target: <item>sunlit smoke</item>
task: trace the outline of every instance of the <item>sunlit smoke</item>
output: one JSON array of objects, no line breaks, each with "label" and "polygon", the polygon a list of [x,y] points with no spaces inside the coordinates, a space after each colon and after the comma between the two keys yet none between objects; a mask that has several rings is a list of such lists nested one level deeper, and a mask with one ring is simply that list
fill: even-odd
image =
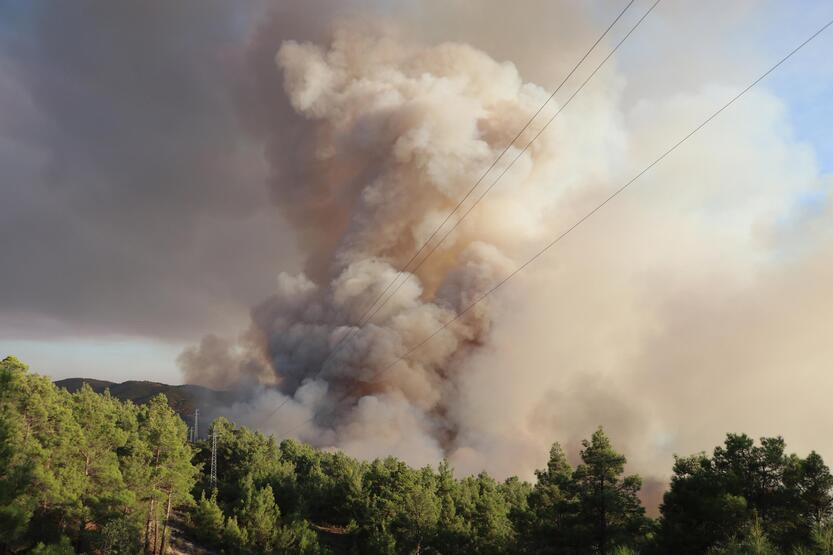
[{"label": "sunlit smoke", "polygon": [[[303,275],[280,274],[274,294],[252,310],[252,326],[237,342],[209,337],[179,358],[188,380],[224,388],[244,383],[275,384],[251,400],[223,408],[224,414],[282,437],[290,436],[364,457],[398,455],[413,464],[434,463],[447,456],[460,471],[531,476],[554,440],[573,448],[600,423],[626,452],[633,470],[655,476],[668,473],[673,454],[709,449],[727,430],[784,436],[798,449],[823,447],[803,423],[832,424],[820,395],[833,383],[820,371],[832,355],[833,296],[823,293],[830,282],[831,228],[828,192],[813,155],[791,136],[781,101],[762,88],[643,179],[639,185],[506,287],[415,348],[547,242],[735,93],[735,69],[707,77],[712,84],[628,103],[639,91],[614,64],[525,152],[483,201],[416,272],[405,272],[394,296],[365,323],[361,317],[550,93],[545,87],[525,81],[517,67],[466,44],[417,40],[392,25],[351,22],[338,24],[312,42],[275,39],[268,24],[254,38],[252,51],[270,53],[267,80],[278,79],[283,91],[259,95],[260,104],[245,115],[264,141],[273,198],[295,229],[308,263]],[[538,129],[533,124],[484,182],[490,183]],[[796,200],[810,191],[822,191],[816,212],[801,213]],[[779,408],[777,396],[807,401],[798,412]],[[542,120],[559,108],[560,96],[542,115]],[[807,380],[790,380],[787,366]]]}]

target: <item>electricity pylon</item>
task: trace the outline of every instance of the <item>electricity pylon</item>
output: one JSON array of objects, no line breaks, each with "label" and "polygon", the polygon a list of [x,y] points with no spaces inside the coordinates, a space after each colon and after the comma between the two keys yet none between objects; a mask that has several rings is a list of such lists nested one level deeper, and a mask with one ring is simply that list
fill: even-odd
[{"label": "electricity pylon", "polygon": [[217,430],[216,426],[212,426],[212,445],[211,450],[210,473],[210,485],[212,490],[216,490],[217,484]]}]

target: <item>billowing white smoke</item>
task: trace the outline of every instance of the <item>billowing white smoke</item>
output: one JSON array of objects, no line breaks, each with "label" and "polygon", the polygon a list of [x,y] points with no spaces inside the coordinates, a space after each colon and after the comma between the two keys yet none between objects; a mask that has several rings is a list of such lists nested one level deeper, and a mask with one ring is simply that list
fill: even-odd
[{"label": "billowing white smoke", "polygon": [[[451,234],[415,274],[407,274],[393,296],[363,324],[364,314],[441,222],[546,99],[548,91],[522,81],[513,64],[496,62],[471,46],[450,43],[420,48],[405,46],[390,33],[340,27],[328,48],[308,43],[284,42],[276,57],[292,107],[306,119],[304,156],[293,160],[305,174],[303,182],[287,180],[279,184],[316,215],[319,250],[335,245],[315,282],[305,275],[280,275],[276,293],[253,311],[253,328],[247,336],[251,346],[263,353],[283,393],[292,397],[269,424],[275,432],[293,433],[318,444],[335,444],[363,457],[393,453],[415,462],[434,462],[453,447],[459,426],[451,410],[458,403],[461,363],[487,339],[492,318],[488,301],[479,304],[416,350],[410,351],[473,302],[516,266],[511,257],[519,248],[542,236],[539,221],[543,210],[556,198],[553,168],[558,148],[544,135],[512,167],[498,188]],[[215,337],[181,356],[182,365],[193,374],[207,374],[204,351],[217,349]],[[506,155],[477,191],[488,185],[538,130],[534,126]],[[278,394],[261,398],[264,412],[284,402]],[[228,366],[229,355],[210,354]]]},{"label": "billowing white smoke", "polygon": [[[343,25],[324,41],[276,43],[267,25],[254,39],[270,66],[257,74],[261,94],[248,119],[265,144],[273,197],[294,229],[307,261],[303,275],[281,275],[274,295],[253,310],[253,323],[238,344],[210,336],[180,357],[188,381],[223,387],[249,381],[278,384],[247,402],[223,409],[224,414],[282,437],[289,435],[366,458],[394,454],[413,464],[433,463],[447,455],[460,471],[531,476],[554,440],[573,446],[601,423],[627,454],[632,470],[665,479],[675,453],[686,454],[713,447],[727,431],[784,435],[795,449],[833,455],[833,445],[817,432],[832,423],[826,393],[831,386],[833,297],[830,293],[831,203],[812,151],[792,137],[783,104],[764,88],[756,89],[549,254],[414,352],[410,350],[651,160],[754,77],[768,63],[752,58],[723,69],[707,64],[709,72],[679,63],[694,55],[721,60],[721,43],[706,47],[656,34],[713,29],[710,16],[659,10],[641,31],[670,50],[650,48],[656,67],[639,69],[652,85],[626,84],[613,63],[598,75],[446,241],[366,324],[356,327],[364,312],[549,94],[521,79],[516,68],[465,44],[443,43],[426,47],[388,31]],[[544,30],[529,41],[558,59],[560,35]],[[501,35],[461,30],[470,39],[494,43]],[[514,147],[483,184],[488,186],[518,151]],[[545,72],[555,82],[565,73],[564,61]],[[742,13],[724,23],[731,30],[746,25]],[[538,128],[535,124],[517,143],[523,146]]]}]

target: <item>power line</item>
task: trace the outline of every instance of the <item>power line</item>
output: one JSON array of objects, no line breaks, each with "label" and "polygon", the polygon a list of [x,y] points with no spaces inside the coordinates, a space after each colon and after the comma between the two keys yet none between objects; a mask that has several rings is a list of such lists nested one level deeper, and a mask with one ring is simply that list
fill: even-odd
[{"label": "power line", "polygon": [[[495,167],[502,158],[529,127],[600,43],[633,4],[636,0],[630,0],[626,4],[604,31],[576,63],[555,89],[480,176],[466,193],[405,264],[387,284],[360,316],[357,324],[349,329],[337,342],[320,364],[322,368],[338,350],[356,331],[373,317],[401,286],[405,280],[399,281],[413,262],[417,259],[436,236]],[[656,0],[650,9],[628,33],[625,40],[656,5],[661,0]],[[593,72],[591,78],[624,41],[624,38]],[[394,290],[378,307],[373,309],[396,282],[400,282]],[[287,403],[287,399],[274,409],[265,420],[269,420]],[[413,271],[419,268],[432,253],[436,250],[435,246]],[[568,104],[589,79],[568,99]],[[553,121],[552,117],[532,141]],[[532,142],[531,140],[520,153],[524,153]],[[443,242],[449,233],[446,233],[437,245]],[[518,158],[517,156],[507,167],[511,167]],[[461,218],[451,229],[460,224]],[[556,116],[566,105],[566,104],[557,111]],[[481,195],[472,207],[482,199]],[[493,182],[486,192],[494,186]]]},{"label": "power line", "polygon": [[263,419],[264,423],[269,421],[291,398],[291,396],[287,396],[267,417]]},{"label": "power line", "polygon": [[210,486],[213,492],[217,487],[217,445],[218,437],[216,422],[212,424],[211,443],[210,472]]},{"label": "power line", "polygon": [[[368,317],[368,311],[372,309],[385,294],[392,285],[399,280],[399,277],[403,275],[413,261],[417,259],[424,249],[428,246],[438,233],[450,219],[462,206],[469,197],[514,144],[529,127],[535,119],[552,100],[575,72],[631,6],[635,0],[630,1],[597,39],[593,44],[560,83],[553,92],[526,123],[520,131],[516,134],[512,140],[501,152],[474,184],[434,230],[428,238],[414,254],[397,274],[388,284],[360,318],[359,322],[365,322],[365,317],[372,318],[376,313],[398,289],[405,280],[400,281],[397,287],[385,301],[372,313]],[[416,271],[433,252],[436,248],[436,245],[411,272]],[[512,166],[518,157],[517,155],[507,167],[507,169]],[[442,242],[448,234],[443,236],[438,244]],[[521,152],[522,154],[530,144],[528,144]],[[551,122],[553,118],[543,127],[545,128]],[[654,6],[660,1],[656,0]],[[620,42],[614,50],[618,49]],[[535,137],[540,136],[540,131]],[[489,188],[494,187],[494,182]],[[632,28],[628,35],[634,30]],[[609,54],[605,61],[611,56]],[[593,74],[599,69],[597,67]],[[637,25],[641,22],[641,18]],[[479,202],[479,198],[475,203]],[[469,209],[466,214],[471,210]]]},{"label": "power line", "polygon": [[790,58],[802,48],[833,24],[833,20],[831,20],[785,56],[749,85],[707,118],[681,139],[668,149],[631,179],[612,193],[603,201],[568,228],[521,265],[451,319],[436,330],[422,341],[410,349],[391,364],[385,370],[420,348],[438,333],[453,323],[533,262],[606,205],[641,177],[709,123]]},{"label": "power line", "polygon": [[[652,11],[661,0],[656,0],[651,6],[610,52],[595,68],[567,100],[522,149],[464,213],[439,239],[411,272],[416,272],[479,203],[494,187],[515,163],[539,137],[584,87],[589,82]],[[371,319],[394,295],[405,281],[401,280],[396,287],[370,316]],[[444,225],[448,219],[446,219],[440,227]]]},{"label": "power line", "polygon": [[[809,43],[830,27],[833,23],[831,19],[762,74],[699,124],[628,181],[614,191],[600,203],[538,251],[531,257],[448,321],[383,369],[387,370],[400,361],[404,361],[405,357],[418,350],[440,332],[456,321],[536,260],[628,188],[635,182],[683,144],[783,64]],[[307,423],[312,421],[314,417],[305,421],[299,426],[293,429],[282,437],[290,435]]]}]

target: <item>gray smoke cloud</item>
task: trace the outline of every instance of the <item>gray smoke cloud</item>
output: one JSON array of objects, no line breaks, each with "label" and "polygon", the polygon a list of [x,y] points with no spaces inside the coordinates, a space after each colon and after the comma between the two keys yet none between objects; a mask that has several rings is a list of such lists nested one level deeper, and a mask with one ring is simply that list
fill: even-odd
[{"label": "gray smoke cloud", "polygon": [[[455,368],[486,339],[491,323],[489,304],[483,303],[443,329],[429,343],[410,353],[423,339],[454,318],[516,265],[504,251],[532,235],[541,209],[541,186],[548,178],[553,149],[545,139],[524,154],[508,175],[515,185],[490,197],[483,206],[487,218],[499,217],[503,225],[486,225],[483,213],[465,221],[416,274],[410,274],[380,311],[362,326],[361,317],[482,171],[547,97],[545,89],[523,82],[512,64],[498,63],[469,45],[446,43],[431,47],[408,47],[392,32],[349,23],[338,27],[328,48],[287,40],[275,55],[290,104],[307,122],[294,151],[278,151],[273,167],[299,167],[302,174],[290,180],[283,175],[273,181],[276,195],[290,196],[301,223],[314,229],[312,242],[328,263],[314,263],[312,272],[328,276],[314,281],[304,274],[279,276],[276,293],[254,309],[249,344],[259,346],[277,375],[282,392],[297,397],[310,390],[309,404],[299,403],[310,419],[307,436],[324,434],[346,448],[368,457],[392,452],[412,460],[436,461],[460,430],[447,416],[456,402]],[[207,376],[199,360],[224,357],[204,356],[204,348],[187,351],[181,358],[188,376],[216,382],[214,371]]]},{"label": "gray smoke cloud", "polygon": [[[735,58],[722,55],[758,12],[738,3],[716,20],[700,5],[659,9],[622,52],[566,110],[438,250],[367,324],[360,325],[360,316],[528,118],[611,15],[579,3],[544,7],[530,30],[513,43],[488,8],[465,19],[466,2],[412,9],[398,6],[377,18],[359,15],[321,22],[283,6],[253,34],[240,94],[244,121],[265,146],[271,196],[293,226],[306,261],[303,273],[281,273],[271,296],[253,308],[251,326],[238,341],[213,338],[184,352],[180,360],[189,381],[227,387],[246,381],[271,384],[253,399],[223,409],[227,415],[282,437],[289,435],[365,458],[393,454],[420,465],[448,457],[459,471],[531,476],[554,440],[574,448],[601,423],[627,455],[632,470],[652,476],[649,496],[656,498],[675,454],[710,449],[728,431],[784,436],[798,452],[813,448],[833,457],[833,446],[821,431],[833,424],[826,409],[827,363],[833,354],[831,280],[830,176],[823,174],[812,150],[795,137],[783,101],[767,87],[760,87],[503,289],[414,351],[410,350],[644,166],[766,67],[767,49],[739,48]],[[678,33],[700,36],[700,41],[670,41]],[[653,66],[636,65],[645,50]],[[543,113],[546,119],[571,91]],[[742,35],[753,43],[762,29]],[[685,56],[705,61],[685,65]]]},{"label": "gray smoke cloud", "polygon": [[[4,3],[0,10],[0,247],[6,262],[0,277],[0,339],[44,339],[105,336],[142,337],[174,342],[193,341],[209,329],[227,333],[244,324],[248,307],[268,293],[273,275],[281,268],[300,267],[294,245],[262,184],[269,169],[260,156],[260,147],[239,121],[234,88],[249,18],[225,2],[152,3],[117,6],[105,1],[78,5],[43,3]],[[257,20],[258,8],[249,14]]]}]

